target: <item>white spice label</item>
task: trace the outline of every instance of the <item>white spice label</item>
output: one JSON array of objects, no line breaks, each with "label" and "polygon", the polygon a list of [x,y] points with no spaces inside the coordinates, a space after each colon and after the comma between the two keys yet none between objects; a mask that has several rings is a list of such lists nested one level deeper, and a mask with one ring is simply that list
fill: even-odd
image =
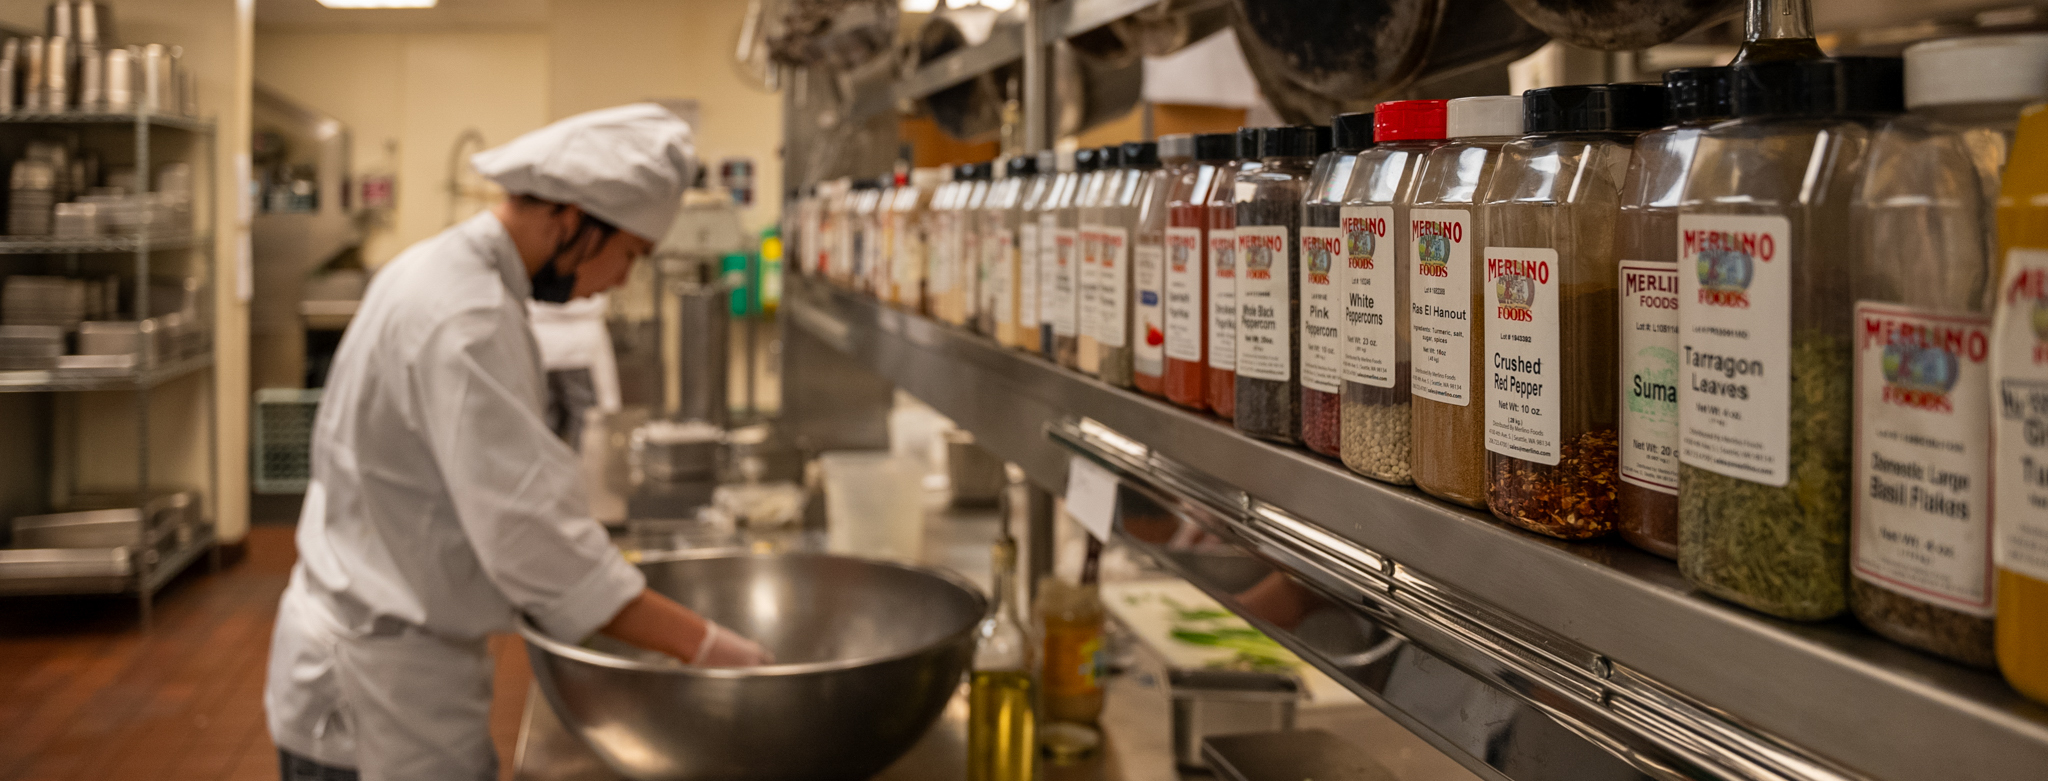
[{"label": "white spice label", "polygon": [[1072,337],[1077,334],[1076,281],[1078,261],[1078,233],[1075,229],[1057,228],[1052,233],[1053,259],[1053,273],[1051,297],[1053,331],[1058,336]]},{"label": "white spice label", "polygon": [[1561,432],[1558,277],[1557,252],[1549,248],[1489,247],[1486,252],[1484,296],[1488,392],[1485,411],[1487,449],[1495,453],[1543,465],[1559,464]]},{"label": "white spice label", "polygon": [[1629,484],[1675,496],[1678,480],[1678,273],[1676,264],[1624,260],[1620,265],[1620,373],[1619,458],[1621,479]]},{"label": "white spice label", "polygon": [[1995,560],[1998,566],[2037,580],[2048,580],[2048,250],[2017,249],[2009,251],[1997,301],[1992,368],[1995,386],[1994,467]]},{"label": "white spice label", "polygon": [[1854,317],[1856,446],[1854,450],[1852,568],[1859,577],[1880,587],[1981,617],[1992,616],[1990,493],[1990,317],[1929,311],[1876,302],[1858,302]]},{"label": "white spice label", "polygon": [[[1048,212],[1040,215],[1038,222],[1038,319],[1043,333],[1044,327],[1056,325],[1058,260],[1056,216]],[[1041,345],[1043,350],[1050,351],[1053,347],[1049,343]]]},{"label": "white spice label", "polygon": [[1076,287],[1078,327],[1078,335],[1100,341],[1102,330],[1099,308],[1099,285],[1097,267],[1101,250],[1101,237],[1098,226],[1084,223],[1078,233],[1079,251],[1079,262],[1076,268]]},{"label": "white spice label", "polygon": [[1414,255],[1410,275],[1412,389],[1415,396],[1458,406],[1470,405],[1473,394],[1470,385],[1470,349],[1475,320],[1471,293],[1472,265],[1470,211],[1461,209],[1417,209],[1410,211],[1405,242],[1412,242]]},{"label": "white spice label", "polygon": [[1129,342],[1129,317],[1131,293],[1129,283],[1131,272],[1130,250],[1128,230],[1120,227],[1097,226],[1097,250],[1095,279],[1097,328],[1096,339],[1106,347],[1125,347]]},{"label": "white spice label", "polygon": [[1238,284],[1237,273],[1237,232],[1233,230],[1211,230],[1209,234],[1209,253],[1210,275],[1209,284],[1210,330],[1208,363],[1210,367],[1220,370],[1235,371],[1236,365],[1237,314],[1236,296]]},{"label": "white spice label", "polygon": [[942,213],[936,216],[932,249],[929,261],[928,284],[929,292],[934,298],[951,290],[951,272],[950,260],[955,250],[952,215]]},{"label": "white spice label", "polygon": [[1017,286],[1017,319],[1020,327],[1035,329],[1040,325],[1039,302],[1039,271],[1040,263],[1039,226],[1032,222],[1027,222],[1019,227],[1019,269],[1016,281]]},{"label": "white spice label", "polygon": [[1141,240],[1132,251],[1132,273],[1135,289],[1132,299],[1136,306],[1133,362],[1141,373],[1155,376],[1163,373],[1163,351],[1165,339],[1163,314],[1164,248],[1162,244]]},{"label": "white spice label", "polygon": [[987,262],[993,266],[985,295],[996,323],[1001,324],[1015,323],[1013,290],[1015,289],[1017,271],[1014,252],[1014,234],[1006,228],[992,228],[989,233],[990,238],[985,251]]},{"label": "white spice label", "polygon": [[1773,216],[1681,215],[1678,230],[1680,282],[1680,453],[1683,464],[1775,487],[1789,483],[1790,337],[1792,243],[1786,218]]},{"label": "white spice label", "polygon": [[1386,206],[1345,207],[1340,211],[1344,263],[1338,271],[1338,285],[1341,292],[1341,380],[1389,389],[1397,385],[1397,340],[1406,336],[1396,332],[1398,268],[1395,243],[1388,240],[1394,210]]},{"label": "white spice label", "polygon": [[1344,258],[1344,232],[1338,227],[1302,227],[1300,242],[1300,287],[1301,381],[1305,387],[1328,393],[1341,391],[1342,373],[1342,284],[1338,277]]},{"label": "white spice label", "polygon": [[1201,228],[1181,227],[1168,227],[1165,234],[1165,245],[1164,350],[1167,357],[1178,361],[1197,362],[1202,361],[1203,285],[1203,237]]},{"label": "white spice label", "polygon": [[1242,377],[1283,382],[1292,378],[1292,332],[1294,324],[1290,303],[1291,247],[1290,230],[1284,226],[1241,226],[1236,230],[1242,267],[1237,287],[1238,335],[1237,373]]}]

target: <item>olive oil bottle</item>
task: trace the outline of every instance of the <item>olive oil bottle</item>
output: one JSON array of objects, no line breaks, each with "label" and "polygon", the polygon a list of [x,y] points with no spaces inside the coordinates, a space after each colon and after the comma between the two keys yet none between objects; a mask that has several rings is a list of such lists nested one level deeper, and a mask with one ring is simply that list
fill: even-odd
[{"label": "olive oil bottle", "polygon": [[1036,687],[1032,671],[1030,638],[1018,616],[1015,595],[1016,544],[1006,536],[993,546],[995,608],[977,629],[977,648],[972,668],[970,695],[968,781],[1033,781],[1037,754]]}]

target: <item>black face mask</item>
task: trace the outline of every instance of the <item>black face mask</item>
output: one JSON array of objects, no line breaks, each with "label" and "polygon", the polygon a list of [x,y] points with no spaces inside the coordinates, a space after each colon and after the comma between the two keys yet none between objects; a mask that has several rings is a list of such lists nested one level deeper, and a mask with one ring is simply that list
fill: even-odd
[{"label": "black face mask", "polygon": [[582,218],[575,233],[557,246],[554,252],[530,278],[531,297],[538,301],[556,304],[567,303],[573,297],[577,276],[574,271],[564,274],[557,270],[556,263],[583,239],[589,233],[595,231],[598,236],[598,246],[602,247],[617,229],[598,219],[586,214]]}]

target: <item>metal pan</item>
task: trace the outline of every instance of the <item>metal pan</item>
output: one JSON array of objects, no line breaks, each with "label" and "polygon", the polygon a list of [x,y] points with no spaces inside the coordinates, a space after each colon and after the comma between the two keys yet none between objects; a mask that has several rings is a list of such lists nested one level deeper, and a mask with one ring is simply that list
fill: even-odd
[{"label": "metal pan", "polygon": [[1611,51],[1636,50],[1671,41],[1706,25],[1720,21],[1740,12],[1741,0],[1504,0],[1514,11],[1537,28],[1558,39],[1580,47]]}]

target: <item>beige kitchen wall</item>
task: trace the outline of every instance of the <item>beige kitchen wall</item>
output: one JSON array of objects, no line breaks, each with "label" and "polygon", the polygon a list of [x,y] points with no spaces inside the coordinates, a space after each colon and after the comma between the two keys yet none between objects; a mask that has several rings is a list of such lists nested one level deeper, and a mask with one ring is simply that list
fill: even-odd
[{"label": "beige kitchen wall", "polygon": [[[366,235],[364,261],[379,266],[409,245],[431,235],[477,204],[468,200],[451,208],[449,187],[453,148],[465,130],[478,130],[486,145],[496,145],[555,119],[588,110],[640,100],[695,99],[699,108],[698,148],[709,166],[728,154],[753,157],[759,186],[779,180],[780,97],[747,87],[729,60],[746,0],[554,0],[547,21],[530,29],[446,30],[425,33],[256,31],[255,80],[298,102],[336,117],[351,129],[355,170],[394,170],[399,177],[395,214]],[[760,196],[746,217],[752,227],[770,225],[778,218],[778,198]]]}]

